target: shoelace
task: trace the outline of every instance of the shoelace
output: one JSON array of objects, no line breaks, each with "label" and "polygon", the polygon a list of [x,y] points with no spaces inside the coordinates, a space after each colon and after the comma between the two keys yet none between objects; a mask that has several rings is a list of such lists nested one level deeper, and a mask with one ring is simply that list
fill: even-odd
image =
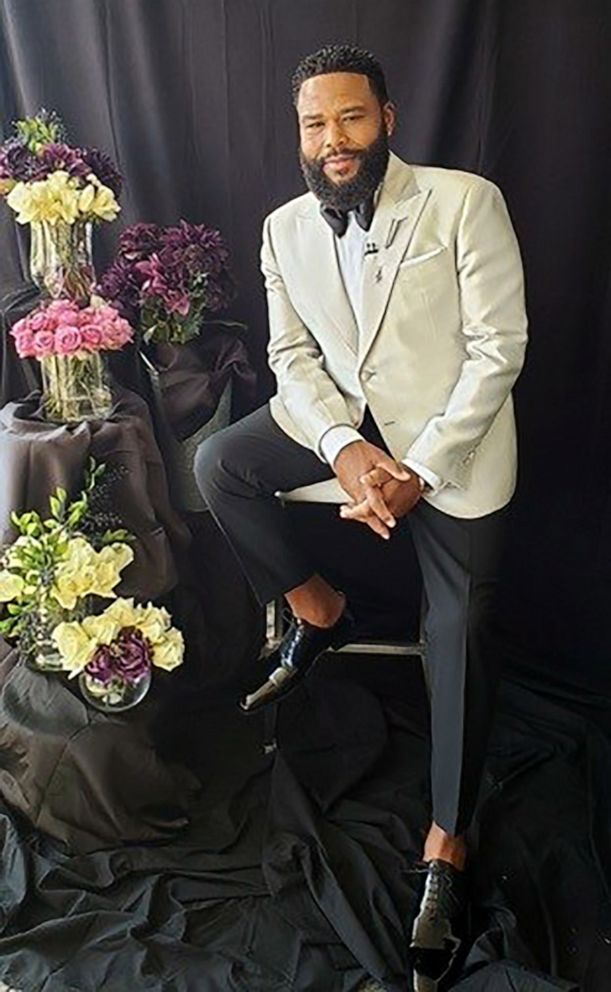
[{"label": "shoelace", "polygon": [[448,916],[457,910],[456,898],[448,886],[449,878],[447,874],[434,868],[430,872],[428,864],[422,863],[408,869],[408,874],[424,874],[428,877],[425,884],[425,907],[426,915],[434,919],[438,914]]}]

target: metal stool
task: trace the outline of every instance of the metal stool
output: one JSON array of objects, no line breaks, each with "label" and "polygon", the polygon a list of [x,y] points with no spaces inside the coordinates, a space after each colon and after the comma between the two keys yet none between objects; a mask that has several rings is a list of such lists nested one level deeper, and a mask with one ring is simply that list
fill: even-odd
[{"label": "metal stool", "polygon": [[[415,641],[373,640],[361,640],[344,645],[338,652],[394,656],[419,656],[422,662],[425,681],[428,687],[426,664],[426,646],[423,629],[423,612],[424,600],[421,604],[418,639]],[[349,497],[341,487],[337,478],[297,488],[288,492],[276,492],[277,497],[284,503],[322,503],[339,505],[349,500]],[[276,599],[267,605],[266,614],[266,649],[272,650],[280,641],[284,632],[282,599]]]}]

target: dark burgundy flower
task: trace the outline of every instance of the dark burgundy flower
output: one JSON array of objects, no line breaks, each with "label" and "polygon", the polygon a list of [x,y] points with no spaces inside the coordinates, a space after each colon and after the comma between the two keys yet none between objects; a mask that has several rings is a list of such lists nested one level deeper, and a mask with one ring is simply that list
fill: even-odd
[{"label": "dark burgundy flower", "polygon": [[124,316],[131,320],[135,319],[134,308],[145,306],[162,321],[164,316],[188,317],[196,322],[206,309],[216,311],[225,308],[232,298],[234,289],[228,270],[229,252],[219,231],[182,220],[177,226],[163,228],[152,224],[137,224],[125,229],[120,238],[117,259],[99,283],[98,290],[102,296],[119,306]]},{"label": "dark burgundy flower", "polygon": [[114,676],[114,660],[110,645],[100,645],[96,650],[91,660],[84,669],[89,676],[104,685],[108,684]]},{"label": "dark burgundy flower", "polygon": [[91,148],[82,148],[78,150],[81,158],[91,172],[106,186],[111,189],[117,198],[121,195],[123,180],[110,157],[99,149],[93,147]]},{"label": "dark burgundy flower", "polygon": [[132,627],[122,629],[112,645],[114,653],[114,664],[116,676],[131,684],[138,682],[151,668],[151,656],[149,644],[140,631]]},{"label": "dark burgundy flower", "polygon": [[44,177],[44,172],[41,168],[37,156],[33,154],[21,139],[13,137],[4,142],[0,147],[0,179],[9,179],[26,182]]},{"label": "dark burgundy flower", "polygon": [[96,287],[96,292],[105,299],[114,304],[124,318],[132,322],[136,322],[140,304],[141,285],[145,277],[139,273],[134,265],[129,261],[118,256],[109,268],[100,279]]},{"label": "dark burgundy flower", "polygon": [[126,627],[121,630],[116,638],[108,645],[100,645],[96,650],[92,659],[85,668],[85,672],[92,678],[105,686],[113,680],[118,679],[129,684],[136,684],[151,668],[151,655],[149,643],[135,627]]},{"label": "dark burgundy flower", "polygon": [[160,229],[156,224],[148,223],[137,223],[126,228],[119,237],[119,255],[130,260],[141,260],[146,258],[157,250],[160,244]]},{"label": "dark burgundy flower", "polygon": [[45,177],[58,170],[63,170],[73,177],[83,179],[90,170],[82,158],[79,150],[62,143],[53,143],[46,146],[39,152],[38,157],[39,166]]}]

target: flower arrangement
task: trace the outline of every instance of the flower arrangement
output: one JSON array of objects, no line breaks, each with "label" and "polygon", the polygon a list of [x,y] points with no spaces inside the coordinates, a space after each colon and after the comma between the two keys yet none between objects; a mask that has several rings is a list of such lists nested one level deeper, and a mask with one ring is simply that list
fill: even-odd
[{"label": "flower arrangement", "polygon": [[20,358],[36,358],[41,364],[43,391],[43,409],[48,420],[70,423],[107,417],[112,407],[112,394],[105,379],[102,352],[118,350],[133,339],[133,330],[116,309],[102,302],[82,307],[74,300],[60,299],[42,305],[17,322],[10,331]]},{"label": "flower arrangement", "polygon": [[58,668],[58,661],[49,650],[52,630],[57,624],[87,610],[90,597],[113,598],[123,570],[133,559],[129,533],[122,528],[109,529],[86,536],[84,530],[93,492],[106,467],[90,460],[86,473],[84,488],[75,500],[68,502],[66,491],[59,486],[49,500],[50,516],[44,520],[36,510],[10,516],[19,536],[0,554],[0,604],[5,604],[6,615],[0,622],[0,634],[16,641],[21,652],[42,668]]},{"label": "flower arrangement", "polygon": [[171,671],[183,662],[184,642],[182,633],[171,625],[171,618],[165,608],[148,605],[135,605],[133,598],[116,600],[100,614],[61,623],[54,629],[53,636],[61,658],[63,670],[69,673],[69,679],[79,675],[82,687],[93,697],[114,705],[121,705],[127,693],[139,684],[149,680],[152,666]]},{"label": "flower arrangement", "polygon": [[13,135],[0,146],[0,194],[15,213],[17,223],[30,225],[30,270],[33,281],[55,299],[63,295],[88,302],[95,280],[92,253],[92,227],[94,223],[115,220],[120,210],[118,200],[122,185],[122,178],[109,157],[98,149],[75,147],[68,144],[64,125],[55,113],[42,110],[36,115],[16,122]]},{"label": "flower arrangement", "polygon": [[[171,624],[170,614],[161,606],[135,604],[134,598],[118,598],[116,591],[123,570],[135,558],[129,543],[133,538],[123,527],[101,527],[102,522],[116,523],[115,514],[96,511],[96,494],[106,467],[89,460],[84,487],[78,498],[69,503],[65,489],[57,488],[49,500],[50,516],[44,520],[34,511],[11,515],[19,536],[0,556],[0,604],[4,604],[6,615],[0,622],[0,634],[16,642],[21,653],[39,670],[67,673],[70,679],[78,676],[81,693],[90,704],[105,710],[123,710],[141,701],[151,683],[152,666],[171,671],[182,663],[184,654],[183,634]],[[97,599],[114,600],[100,613],[93,610]]]},{"label": "flower arrangement", "polygon": [[84,357],[88,354],[120,349],[133,339],[133,329],[114,307],[102,304],[80,307],[75,300],[61,299],[42,305],[14,324],[10,332],[19,357],[40,359],[53,355]]},{"label": "flower arrangement", "polygon": [[161,227],[153,224],[139,223],[125,229],[120,236],[117,256],[98,284],[97,290],[102,297],[115,304],[124,316],[133,322],[138,321],[145,340],[160,343],[184,343],[198,334],[205,311],[219,311],[228,305],[233,295],[233,285],[228,269],[229,252],[219,231],[182,220],[174,227]]},{"label": "flower arrangement", "polygon": [[120,209],[117,199],[121,191],[122,179],[109,157],[97,149],[72,147],[65,142],[65,128],[56,114],[43,110],[35,116],[18,121],[15,126],[15,133],[0,146],[0,195],[4,195],[9,206],[16,212],[18,224],[45,221],[52,225],[62,221],[73,225],[77,220],[110,221],[115,219]]}]

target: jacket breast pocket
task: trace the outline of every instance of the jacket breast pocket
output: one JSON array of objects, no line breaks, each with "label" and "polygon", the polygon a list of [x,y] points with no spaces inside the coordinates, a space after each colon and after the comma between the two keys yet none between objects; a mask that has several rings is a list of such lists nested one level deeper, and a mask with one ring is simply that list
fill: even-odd
[{"label": "jacket breast pocket", "polygon": [[425,271],[428,268],[434,268],[440,264],[445,264],[447,260],[448,249],[443,245],[433,246],[427,250],[403,259],[399,266],[399,272],[407,272],[413,270]]}]

